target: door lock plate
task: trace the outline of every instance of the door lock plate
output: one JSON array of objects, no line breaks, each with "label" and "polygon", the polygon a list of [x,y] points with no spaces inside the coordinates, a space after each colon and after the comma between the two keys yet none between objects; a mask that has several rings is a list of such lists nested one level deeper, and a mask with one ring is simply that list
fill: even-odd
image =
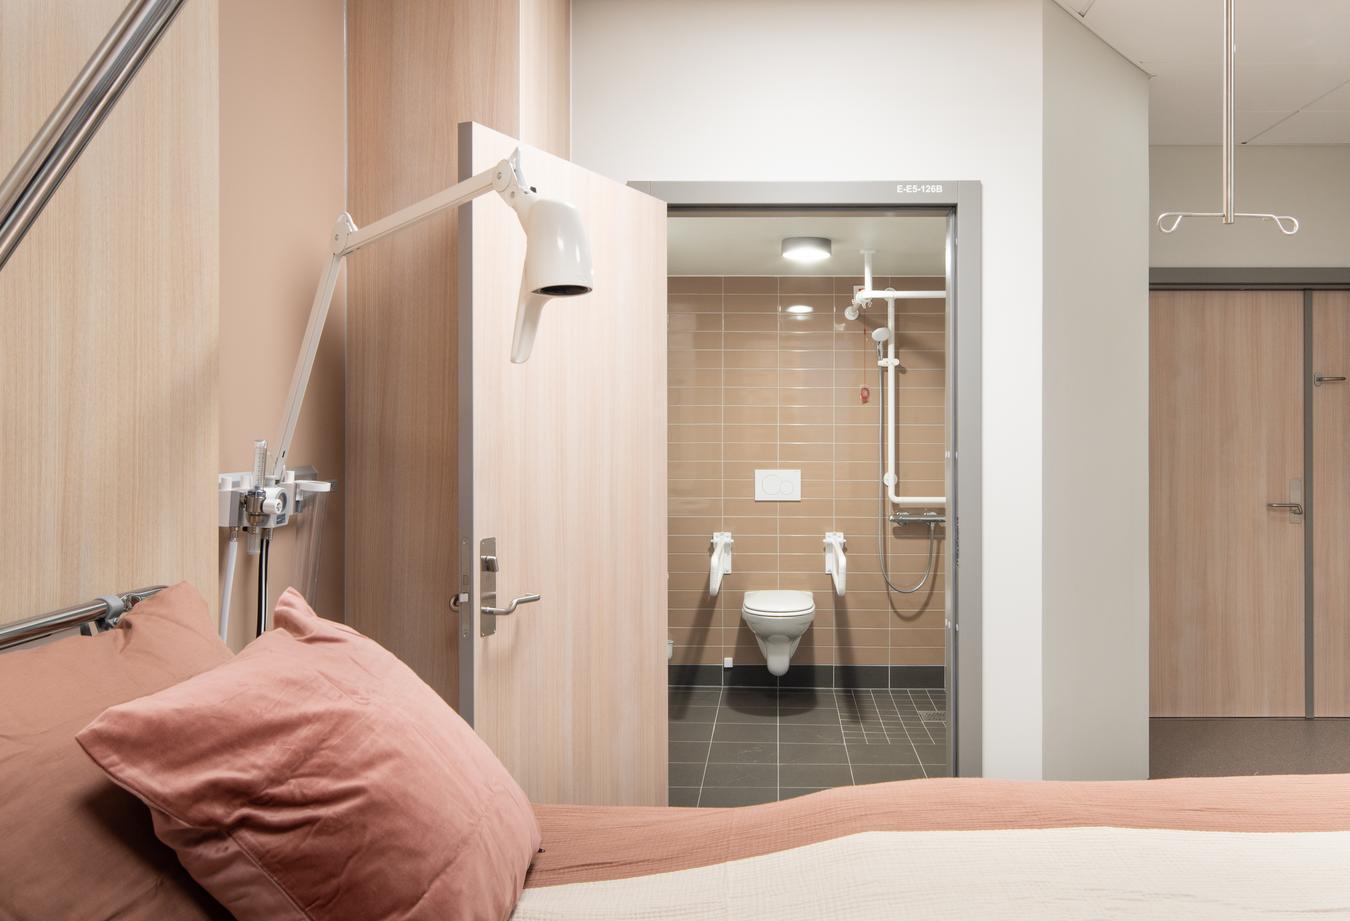
[{"label": "door lock plate", "polygon": [[485,609],[496,608],[498,563],[495,536],[480,540],[479,573],[480,588],[479,599],[479,635],[484,637],[494,635],[496,631],[496,616]]}]

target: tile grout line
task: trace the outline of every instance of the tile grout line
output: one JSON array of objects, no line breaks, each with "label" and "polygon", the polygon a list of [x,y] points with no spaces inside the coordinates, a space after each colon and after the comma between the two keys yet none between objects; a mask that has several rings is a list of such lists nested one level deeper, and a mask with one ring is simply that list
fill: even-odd
[{"label": "tile grout line", "polygon": [[835,694],[836,710],[836,714],[839,720],[840,729],[843,740],[846,762],[848,766],[850,775],[850,785],[856,785],[856,780],[854,776],[851,761],[851,755],[849,752],[847,735],[844,731],[842,716],[842,711],[838,706],[839,701],[837,691]]},{"label": "tile grout line", "polygon": [[[919,753],[907,726],[904,726],[903,717],[901,719],[901,727],[905,732],[907,741],[908,741],[914,754],[915,760],[919,765],[925,779],[929,777],[928,769]],[[906,688],[906,693],[910,700],[911,704],[915,704],[912,692]],[[892,698],[892,705],[896,706],[897,714],[899,714],[899,708],[895,704],[894,698]]]},{"label": "tile grout line", "polygon": [[[882,710],[880,705],[876,698],[875,689],[868,689],[872,699],[873,705],[877,712],[879,722],[882,728],[883,736],[887,745],[891,745],[891,739],[888,731],[885,725],[885,721],[882,717]],[[892,697],[892,704],[894,707],[894,701]]]},{"label": "tile grout line", "polygon": [[711,755],[711,747],[715,734],[717,722],[717,718],[720,712],[722,700],[725,693],[725,689],[719,689],[718,701],[714,713],[712,728],[709,738],[708,747],[708,751],[705,757],[704,771],[700,779],[699,792],[695,806],[700,807]]},{"label": "tile grout line", "polygon": [[781,742],[781,692],[775,688],[775,731],[776,793],[775,800],[781,800],[782,783],[781,778],[782,759]]}]

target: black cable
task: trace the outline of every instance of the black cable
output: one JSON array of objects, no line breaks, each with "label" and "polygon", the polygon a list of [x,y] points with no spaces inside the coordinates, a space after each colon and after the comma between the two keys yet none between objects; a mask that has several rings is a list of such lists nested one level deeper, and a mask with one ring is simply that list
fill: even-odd
[{"label": "black cable", "polygon": [[271,537],[265,535],[261,540],[258,570],[257,593],[257,628],[256,635],[261,637],[267,626],[267,597],[268,563]]}]

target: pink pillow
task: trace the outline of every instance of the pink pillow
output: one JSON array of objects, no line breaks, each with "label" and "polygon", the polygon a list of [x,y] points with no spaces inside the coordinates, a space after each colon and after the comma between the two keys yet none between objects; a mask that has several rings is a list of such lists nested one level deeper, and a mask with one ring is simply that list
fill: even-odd
[{"label": "pink pillow", "polygon": [[141,802],[110,782],[76,745],[76,732],[110,706],[160,690],[228,661],[231,652],[220,640],[206,602],[193,586],[183,581],[138,604],[115,628],[92,636],[71,636],[50,643],[18,648],[0,654],[0,866],[0,919],[7,921],[45,921],[116,918],[120,921],[201,921],[228,918],[228,913],[192,880],[172,851],[155,839],[149,814]]},{"label": "pink pillow", "polygon": [[287,589],[276,606],[276,627],[222,666],[161,692],[109,709],[77,735],[80,745],[114,780],[150,805],[157,835],[175,849],[187,870],[240,920],[321,919],[505,919],[511,913],[541,836],[527,797],[472,729],[394,656],[348,627],[318,618],[294,589]]}]

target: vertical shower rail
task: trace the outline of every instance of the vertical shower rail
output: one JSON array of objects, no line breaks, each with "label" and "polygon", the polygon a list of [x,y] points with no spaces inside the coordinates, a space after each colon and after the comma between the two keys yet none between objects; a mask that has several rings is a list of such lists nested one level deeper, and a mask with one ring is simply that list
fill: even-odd
[{"label": "vertical shower rail", "polygon": [[0,271],[7,262],[51,197],[175,17],[185,0],[131,0],[4,180],[0,187]]}]

